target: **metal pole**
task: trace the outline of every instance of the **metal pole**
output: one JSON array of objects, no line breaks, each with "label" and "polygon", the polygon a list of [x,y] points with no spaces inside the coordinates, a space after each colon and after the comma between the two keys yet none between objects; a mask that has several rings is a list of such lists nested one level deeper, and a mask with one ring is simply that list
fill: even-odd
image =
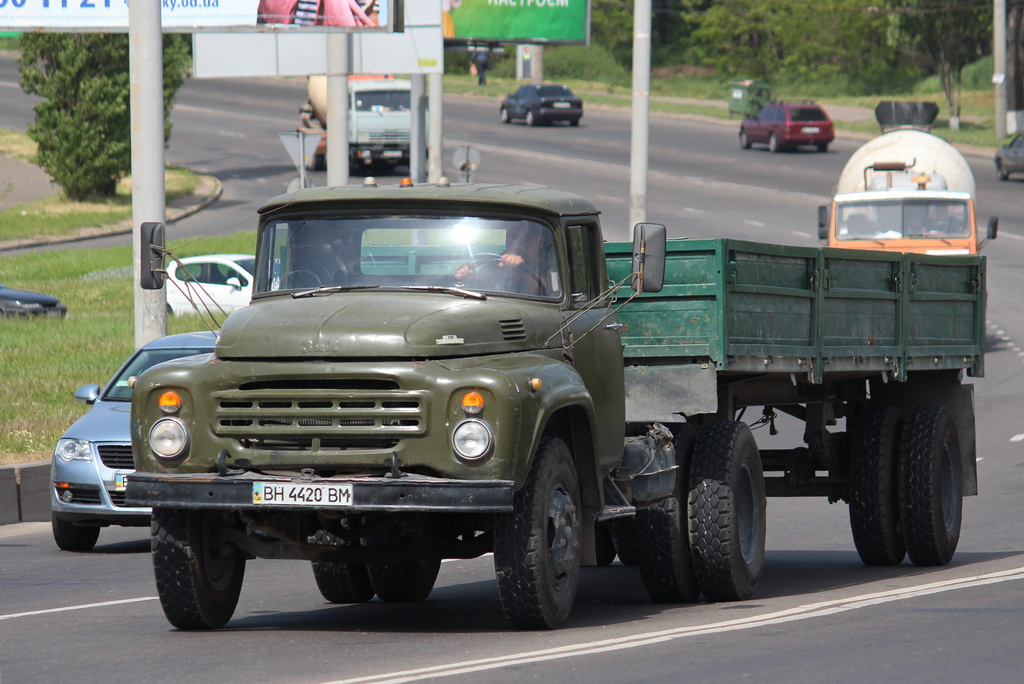
[{"label": "metal pole", "polygon": [[646,221],[647,213],[647,179],[649,131],[650,67],[651,37],[651,0],[636,0],[634,7],[634,16],[632,124],[630,174],[630,226]]},{"label": "metal pole", "polygon": [[444,175],[443,168],[443,73],[430,73],[428,77],[428,114],[429,118],[428,145],[429,173],[428,178],[430,182],[436,183],[440,177]]},{"label": "metal pole", "polygon": [[410,153],[409,174],[415,183],[422,183],[426,179],[425,156],[426,149],[425,130],[425,91],[426,79],[423,74],[411,74],[410,100],[410,116],[411,120],[410,141]]},{"label": "metal pole", "polygon": [[130,93],[133,257],[134,320],[136,348],[167,334],[166,289],[144,290],[140,287],[141,227],[142,222],[165,222],[165,212],[163,81],[161,4],[147,0],[132,0],[129,5]]},{"label": "metal pole", "polygon": [[350,35],[343,32],[330,32],[327,36],[327,74],[326,78],[327,112],[327,127],[328,141],[326,157],[327,167],[327,185],[332,186],[348,185],[349,179],[349,105]]},{"label": "metal pole", "polygon": [[995,85],[995,135],[997,139],[1004,139],[1007,135],[1006,62],[1007,43],[1006,38],[1006,9],[1005,0],[994,0],[993,37],[994,71],[993,81]]}]

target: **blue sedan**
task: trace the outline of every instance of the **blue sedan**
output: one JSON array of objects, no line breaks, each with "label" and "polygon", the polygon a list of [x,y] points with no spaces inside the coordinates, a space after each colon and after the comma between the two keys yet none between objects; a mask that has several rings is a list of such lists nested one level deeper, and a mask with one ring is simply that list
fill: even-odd
[{"label": "blue sedan", "polygon": [[500,118],[503,123],[509,123],[516,119],[523,119],[527,125],[532,126],[566,120],[571,126],[578,126],[583,113],[583,104],[581,99],[575,96],[567,86],[555,84],[531,84],[522,86],[503,101],[500,108]]},{"label": "blue sedan", "polygon": [[99,384],[84,385],[75,392],[75,400],[92,406],[90,410],[73,424],[57,443],[52,460],[51,475],[51,522],[54,539],[58,547],[67,551],[87,551],[95,547],[101,527],[112,525],[127,526],[149,526],[151,510],[147,508],[131,508],[124,505],[125,479],[134,469],[130,432],[131,396],[135,378],[150,367],[162,362],[213,351],[216,340],[214,333],[205,331],[172,335],[150,342],[134,353],[101,392]]}]

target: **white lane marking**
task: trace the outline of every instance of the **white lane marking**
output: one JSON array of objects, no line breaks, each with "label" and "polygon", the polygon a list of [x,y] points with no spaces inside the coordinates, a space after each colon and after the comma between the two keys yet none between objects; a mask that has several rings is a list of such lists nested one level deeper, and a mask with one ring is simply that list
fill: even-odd
[{"label": "white lane marking", "polygon": [[1015,442],[1024,441],[1024,433],[1020,433],[1022,434],[1017,434],[1013,436],[1010,440],[1011,442]]},{"label": "white lane marking", "polygon": [[624,637],[585,642],[547,649],[393,672],[330,682],[326,684],[397,684],[425,679],[475,673],[507,667],[634,648],[689,637],[742,630],[831,615],[926,595],[1002,582],[1024,579],[1024,567],[964,578],[948,580],[917,586],[809,604],[766,614],[708,624],[645,633]]},{"label": "white lane marking", "polygon": [[35,616],[46,614],[59,613],[70,611],[112,606],[145,601],[157,600],[159,597],[153,596],[151,597],[143,597],[96,603],[71,606],[9,614],[5,615],[0,615],[0,621],[15,618]]}]

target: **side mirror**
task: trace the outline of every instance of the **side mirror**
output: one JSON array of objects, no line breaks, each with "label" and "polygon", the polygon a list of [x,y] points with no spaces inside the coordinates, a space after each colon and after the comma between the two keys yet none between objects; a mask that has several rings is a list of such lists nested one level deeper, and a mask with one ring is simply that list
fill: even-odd
[{"label": "side mirror", "polygon": [[235,289],[241,291],[242,287],[241,283],[238,277],[233,276],[226,279],[226,285],[227,285]]},{"label": "side mirror", "polygon": [[74,399],[79,402],[84,404],[91,405],[98,399],[100,391],[100,385],[93,383],[82,386],[75,391],[74,395]]},{"label": "side mirror", "polygon": [[987,239],[995,239],[997,235],[999,221],[998,217],[990,217],[988,224],[988,230]]},{"label": "side mirror", "polygon": [[827,205],[820,205],[818,208],[818,234],[820,239],[827,240],[830,220],[830,207]]},{"label": "side mirror", "polygon": [[634,226],[631,287],[637,292],[660,292],[663,287],[666,257],[666,229],[664,225],[649,223],[639,223]]},{"label": "side mirror", "polygon": [[164,267],[165,245],[164,224],[159,222],[143,222],[140,227],[141,238],[140,251],[140,287],[145,290],[158,290],[162,288],[166,277],[166,272]]}]

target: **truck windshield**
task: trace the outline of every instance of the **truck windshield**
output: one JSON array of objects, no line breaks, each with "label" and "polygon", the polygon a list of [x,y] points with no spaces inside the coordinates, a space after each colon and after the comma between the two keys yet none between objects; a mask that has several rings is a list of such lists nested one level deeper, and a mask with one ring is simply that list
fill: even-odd
[{"label": "truck windshield", "polygon": [[355,218],[275,218],[262,224],[254,293],[305,290],[322,287],[395,288],[411,286],[445,288],[457,287],[480,292],[552,299],[561,297],[561,279],[553,232],[548,225],[532,220],[484,218],[460,216],[367,216]]},{"label": "truck windshield", "polygon": [[368,90],[354,93],[355,110],[370,112],[409,111],[411,99],[409,90]]},{"label": "truck windshield", "polygon": [[839,240],[891,240],[907,238],[970,238],[969,211],[966,202],[959,200],[934,199],[892,200],[844,203],[838,207],[836,227]]}]

